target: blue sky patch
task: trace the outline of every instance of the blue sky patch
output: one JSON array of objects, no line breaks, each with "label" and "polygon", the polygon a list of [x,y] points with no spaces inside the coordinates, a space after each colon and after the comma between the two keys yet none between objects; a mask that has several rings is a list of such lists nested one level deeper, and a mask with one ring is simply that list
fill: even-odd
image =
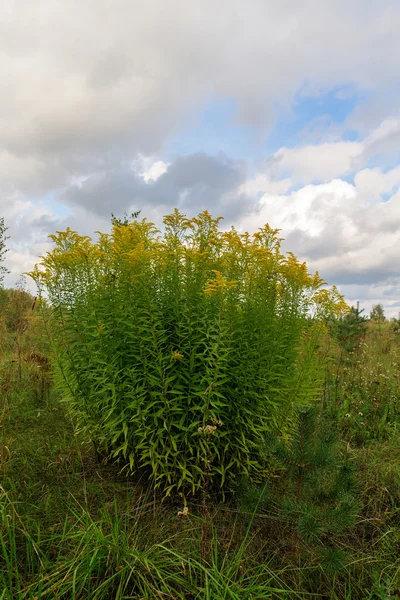
[{"label": "blue sky patch", "polygon": [[252,127],[239,123],[235,118],[237,114],[237,105],[233,99],[226,98],[214,99],[194,116],[191,123],[187,122],[177,134],[166,141],[162,155],[163,160],[169,160],[178,155],[185,155],[200,151],[212,155],[223,153],[235,158],[257,160],[264,159],[284,146],[291,147],[306,144],[338,139],[349,141],[354,141],[358,139],[357,131],[345,125],[347,119],[356,107],[365,99],[366,95],[354,91],[349,87],[335,88],[322,95],[306,96],[300,93],[296,97],[290,109],[275,104],[277,118],[272,130],[262,136]]}]

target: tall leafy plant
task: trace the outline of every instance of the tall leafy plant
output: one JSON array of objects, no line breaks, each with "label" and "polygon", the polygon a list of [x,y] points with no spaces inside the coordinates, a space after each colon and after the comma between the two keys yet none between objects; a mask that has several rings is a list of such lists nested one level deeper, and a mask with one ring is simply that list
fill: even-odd
[{"label": "tall leafy plant", "polygon": [[6,242],[8,238],[6,235],[7,228],[5,225],[3,216],[0,219],[0,288],[3,283],[4,276],[8,271],[3,263],[7,250],[6,246]]},{"label": "tall leafy plant", "polygon": [[257,478],[266,468],[262,450],[266,430],[290,431],[293,407],[318,393],[321,373],[318,346],[323,327],[322,318],[333,311],[341,312],[345,305],[336,289],[325,289],[319,275],[309,275],[306,266],[292,254],[282,255],[278,233],[267,225],[252,236],[235,230],[221,231],[219,221],[206,212],[190,220],[176,210],[165,218],[163,234],[147,221],[122,222],[114,219],[111,234],[100,234],[97,243],[70,230],[51,236],[55,247],[32,273],[42,293],[46,293],[52,305],[51,332],[58,371],[58,384],[80,424],[94,440],[98,448],[133,469],[148,468],[166,494],[176,489],[187,495],[209,484],[229,489],[239,473]]}]

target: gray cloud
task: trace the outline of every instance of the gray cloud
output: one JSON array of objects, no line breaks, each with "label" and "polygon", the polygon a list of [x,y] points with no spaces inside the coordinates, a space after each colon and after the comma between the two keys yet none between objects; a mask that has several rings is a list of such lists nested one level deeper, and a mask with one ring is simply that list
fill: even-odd
[{"label": "gray cloud", "polygon": [[394,278],[399,279],[400,277],[400,268],[395,265],[381,265],[376,268],[372,268],[368,267],[363,269],[359,267],[346,264],[341,265],[343,266],[330,269],[331,268],[326,269],[323,275],[330,282],[335,282],[336,285],[348,285],[371,286],[386,283]]},{"label": "gray cloud", "polygon": [[[369,228],[367,223],[357,222],[358,227],[362,234],[358,239],[353,240],[345,234],[342,224],[338,220],[326,224],[318,236],[312,236],[301,230],[296,230],[289,232],[283,245],[284,249],[293,252],[304,259],[311,265],[318,265],[321,275],[329,282],[338,285],[375,285],[384,283],[388,285],[394,278],[400,283],[400,265],[397,261],[393,261],[393,253],[384,252],[379,255],[371,256],[371,260],[364,264],[359,259],[362,250],[368,247]],[[386,295],[390,296],[397,292],[399,288],[391,286]],[[395,246],[400,246],[400,236]],[[373,243],[371,243],[371,254],[373,247]]]},{"label": "gray cloud", "polygon": [[167,137],[178,133],[193,111],[214,97],[231,98],[238,104],[236,119],[266,132],[273,122],[276,105],[289,109],[296,93],[317,94],[346,82],[361,90],[393,88],[400,78],[397,66],[400,56],[398,33],[400,6],[392,1],[369,0],[367,8],[364,1],[327,0],[324,4],[315,0],[277,2],[273,0],[220,0],[217,11],[212,0],[190,3],[179,0],[151,0],[141,4],[120,0],[111,3],[105,0],[72,0],[66,4],[43,0],[40,6],[20,0],[0,6],[0,68],[4,78],[0,86],[0,148],[21,160],[36,159],[42,163],[42,172],[32,173],[32,186],[37,176],[54,188],[65,184],[65,177],[90,173],[95,162],[118,163],[126,155],[158,153]]},{"label": "gray cloud", "polygon": [[142,176],[128,166],[113,169],[103,173],[96,173],[85,180],[64,190],[58,200],[63,203],[81,207],[100,216],[108,216],[113,212],[120,215],[125,211],[141,209],[145,210],[169,211],[175,206],[192,214],[208,208],[214,214],[221,211],[227,219],[233,219],[255,205],[254,201],[239,191],[239,186],[245,180],[246,172],[244,164],[237,161],[230,160],[223,156],[213,157],[200,152],[192,155],[177,158],[169,167],[167,172],[154,181],[145,182]]},{"label": "gray cloud", "polygon": [[325,227],[321,234],[315,238],[306,232],[299,230],[294,230],[288,233],[285,239],[283,246],[285,250],[292,251],[303,257],[307,260],[328,257],[334,255],[339,257],[345,253],[348,245],[339,223],[335,223]]}]

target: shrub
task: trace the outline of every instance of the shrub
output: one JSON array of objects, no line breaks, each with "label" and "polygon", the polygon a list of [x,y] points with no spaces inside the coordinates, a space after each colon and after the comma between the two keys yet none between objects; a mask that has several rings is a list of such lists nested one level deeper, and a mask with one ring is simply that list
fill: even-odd
[{"label": "shrub", "polygon": [[114,219],[111,234],[100,234],[97,243],[68,229],[51,236],[56,246],[31,274],[52,303],[52,316],[49,322],[58,372],[57,381],[81,427],[88,432],[98,448],[134,470],[146,466],[167,495],[175,488],[186,494],[213,483],[229,489],[239,473],[256,477],[265,469],[262,448],[266,430],[276,429],[283,433],[290,430],[293,406],[317,394],[323,372],[318,346],[326,314],[343,311],[345,304],[335,288],[326,290],[318,274],[312,276],[293,254],[281,254],[279,232],[266,225],[252,236],[235,230],[223,231],[207,211],[190,220],[177,211],[165,218],[163,235],[147,220],[125,223]]},{"label": "shrub", "polygon": [[22,333],[27,326],[34,301],[34,297],[26,291],[22,285],[17,288],[12,288],[7,290],[7,304],[4,310],[5,323],[8,330],[14,333]]}]

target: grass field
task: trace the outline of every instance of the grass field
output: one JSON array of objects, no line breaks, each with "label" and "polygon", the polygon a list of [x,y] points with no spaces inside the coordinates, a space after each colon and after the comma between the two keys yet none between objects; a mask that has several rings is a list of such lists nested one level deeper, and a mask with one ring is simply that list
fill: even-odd
[{"label": "grass field", "polygon": [[[233,599],[242,600],[274,598],[385,599],[400,598],[400,459],[399,414],[400,338],[388,323],[378,325],[371,323],[358,349],[348,352],[327,337],[329,355],[324,394],[320,401],[325,420],[340,434],[340,445],[354,469],[358,509],[354,525],[326,532],[316,540],[299,538],[295,521],[286,518],[275,499],[267,509],[240,501],[240,495],[222,498],[212,494],[192,497],[186,507],[176,497],[163,502],[145,475],[125,476],[118,465],[101,461],[89,439],[77,432],[65,406],[52,387],[46,341],[39,321],[28,315],[11,333],[3,322],[0,346],[1,425],[0,468],[0,600],[76,599]],[[276,498],[290,488],[289,476],[279,463],[266,484]]]}]

